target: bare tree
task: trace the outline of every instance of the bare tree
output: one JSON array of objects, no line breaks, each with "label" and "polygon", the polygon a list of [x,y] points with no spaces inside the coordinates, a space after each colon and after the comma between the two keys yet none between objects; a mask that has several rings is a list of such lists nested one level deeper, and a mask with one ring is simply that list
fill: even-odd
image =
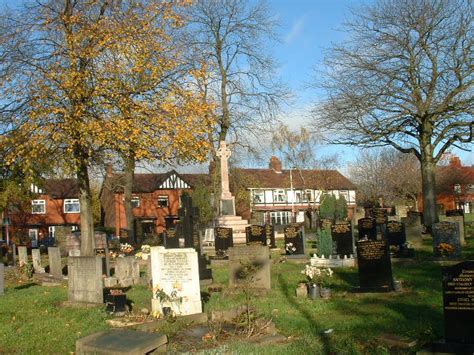
[{"label": "bare tree", "polygon": [[326,70],[321,86],[326,90],[327,100],[315,110],[318,124],[323,125],[333,133],[332,143],[369,147],[390,145],[402,152],[414,154],[420,162],[424,203],[424,220],[427,227],[438,220],[435,197],[435,166],[447,148],[454,146],[468,150],[473,134],[473,50],[472,2],[468,0],[445,1],[441,0],[381,0],[372,5],[362,7],[354,12],[353,20],[345,25],[350,35],[349,42],[333,47],[326,57]]},{"label": "bare tree", "polygon": [[189,9],[189,15],[192,54],[197,65],[205,64],[210,74],[199,82],[201,91],[205,91],[208,99],[217,103],[218,127],[211,138],[215,146],[232,134],[234,141],[239,135],[239,142],[244,141],[247,133],[269,127],[269,123],[275,122],[275,114],[278,110],[281,102],[287,93],[276,79],[275,63],[269,52],[268,46],[275,38],[275,22],[266,4],[260,1],[254,5],[245,0],[228,0],[224,1],[198,0]]},{"label": "bare tree", "polygon": [[421,190],[419,162],[414,156],[401,153],[394,149],[386,148],[382,149],[374,149],[362,151],[355,161],[349,168],[349,174],[352,181],[357,185],[358,191],[358,198],[364,202],[376,203],[381,195],[385,202],[391,204],[399,202],[403,202],[408,199],[413,201],[416,210],[418,210],[417,203],[417,199],[418,195]]}]

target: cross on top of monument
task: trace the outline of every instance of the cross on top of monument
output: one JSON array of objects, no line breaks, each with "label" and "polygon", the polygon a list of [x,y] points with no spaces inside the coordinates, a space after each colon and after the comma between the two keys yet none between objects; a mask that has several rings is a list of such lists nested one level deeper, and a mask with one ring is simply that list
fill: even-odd
[{"label": "cross on top of monument", "polygon": [[224,141],[220,141],[220,144],[219,149],[216,150],[216,155],[221,158],[221,161],[225,159],[226,160],[230,157],[231,153],[231,151],[228,147],[227,149],[226,142]]}]

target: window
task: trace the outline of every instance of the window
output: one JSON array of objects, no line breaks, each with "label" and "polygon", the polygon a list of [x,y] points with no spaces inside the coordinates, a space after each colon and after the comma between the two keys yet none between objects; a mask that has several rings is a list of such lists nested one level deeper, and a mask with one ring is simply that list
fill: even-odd
[{"label": "window", "polygon": [[73,225],[72,227],[71,225],[71,232],[74,232],[79,230],[79,227],[77,225]]},{"label": "window", "polygon": [[294,201],[298,203],[302,202],[303,200],[303,195],[304,195],[302,191],[295,191],[294,194],[295,196]]},{"label": "window", "polygon": [[29,233],[28,234],[31,241],[36,241],[38,238],[38,229],[29,229]]},{"label": "window", "polygon": [[254,190],[253,193],[253,199],[254,203],[264,203],[264,191],[258,190]]},{"label": "window", "polygon": [[313,201],[313,197],[312,190],[308,189],[309,190],[305,190],[304,201],[305,202],[311,202]]},{"label": "window", "polygon": [[134,208],[139,208],[140,206],[140,198],[137,196],[133,196],[131,199],[131,207]]},{"label": "window", "polygon": [[459,184],[455,184],[454,187],[454,193],[457,194],[461,194],[461,185]]},{"label": "window", "polygon": [[274,193],[274,202],[286,202],[286,195],[284,190],[275,190]]},{"label": "window", "polygon": [[163,208],[168,207],[169,205],[169,197],[167,196],[158,196],[158,207]]},{"label": "window", "polygon": [[64,213],[79,213],[80,211],[80,204],[78,199],[67,199],[65,200],[64,201]]},{"label": "window", "polygon": [[277,225],[285,225],[290,223],[291,219],[291,212],[284,211],[282,212],[271,212],[270,215],[272,224]]},{"label": "window", "polygon": [[33,200],[32,203],[32,213],[35,214],[45,214],[46,210],[45,204],[45,200]]},{"label": "window", "polygon": [[55,238],[55,226],[49,226],[48,229],[48,237],[51,238]]}]

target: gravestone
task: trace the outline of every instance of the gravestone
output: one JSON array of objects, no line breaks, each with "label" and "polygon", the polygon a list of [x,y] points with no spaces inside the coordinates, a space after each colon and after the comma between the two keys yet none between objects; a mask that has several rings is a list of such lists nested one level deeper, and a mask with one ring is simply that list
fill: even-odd
[{"label": "gravestone", "polygon": [[62,266],[61,261],[60,248],[58,247],[48,247],[49,269],[49,273],[54,276],[52,277],[58,278],[62,278],[63,274],[62,273]]},{"label": "gravestone", "polygon": [[375,220],[372,218],[362,218],[358,220],[358,226],[359,240],[364,239],[372,240],[376,240],[377,235],[376,226]]},{"label": "gravestone", "polygon": [[446,216],[441,220],[444,221],[456,223],[458,224],[459,228],[460,241],[462,246],[466,245],[465,238],[464,219],[464,215],[450,215],[446,214]]},{"label": "gravestone", "polygon": [[19,266],[21,266],[28,263],[27,247],[25,246],[18,246],[18,250]]},{"label": "gravestone", "polygon": [[352,229],[350,223],[338,223],[331,226],[331,233],[333,244],[333,250],[335,250],[336,254],[342,257],[345,255],[349,256],[354,254],[353,247]]},{"label": "gravestone", "polygon": [[216,256],[224,257],[227,256],[227,249],[233,246],[233,232],[232,228],[222,227],[216,227],[214,230],[215,242],[215,246]]},{"label": "gravestone", "polygon": [[4,293],[4,266],[3,262],[0,262],[0,295],[3,295]]},{"label": "gravestone", "polygon": [[15,267],[17,264],[17,248],[15,244],[12,244],[12,250],[13,266]]},{"label": "gravestone", "polygon": [[305,255],[305,247],[304,238],[301,226],[295,223],[284,227],[284,232],[285,250],[287,255]]},{"label": "gravestone", "polygon": [[228,160],[231,155],[231,151],[226,146],[226,141],[220,141],[219,147],[216,151],[216,156],[220,158],[221,187],[220,206],[220,214],[223,216],[235,216],[235,200],[230,191],[229,184],[229,175]]},{"label": "gravestone", "polygon": [[102,259],[101,257],[93,256],[82,256],[78,257],[68,257],[68,298],[69,302],[80,303],[92,303],[103,304],[103,294]]},{"label": "gravestone", "polygon": [[464,211],[461,209],[456,209],[452,210],[446,210],[445,214],[447,217],[458,216],[464,216]]},{"label": "gravestone", "polygon": [[134,284],[138,284],[140,277],[140,273],[138,260],[131,256],[125,257],[120,257],[116,259],[115,268],[115,276],[117,279],[119,284],[123,287],[128,287]]},{"label": "gravestone", "polygon": [[438,352],[455,353],[474,353],[474,260],[469,260],[443,269],[443,304],[444,320],[445,340],[434,344],[434,350]]},{"label": "gravestone", "polygon": [[435,257],[451,257],[456,258],[461,257],[461,245],[459,233],[459,227],[457,223],[447,222],[439,222],[432,225],[432,233],[434,253]]},{"label": "gravestone", "polygon": [[393,290],[393,281],[390,256],[388,244],[385,240],[378,240],[374,241],[371,240],[367,241],[361,241],[357,242],[357,254],[358,270],[360,286],[356,291],[363,292],[387,292]]},{"label": "gravestone", "polygon": [[265,233],[267,242],[268,243],[266,244],[270,246],[270,248],[276,248],[275,232],[274,227],[272,224],[264,224]]},{"label": "gravestone", "polygon": [[199,255],[198,257],[199,271],[199,275],[200,283],[203,284],[208,283],[212,283],[213,278],[212,275],[212,270],[210,267],[211,264],[209,259],[204,255]]},{"label": "gravestone", "polygon": [[417,211],[408,211],[407,214],[406,225],[409,226],[421,226],[423,221],[422,219],[423,219],[422,213]]},{"label": "gravestone", "polygon": [[179,237],[176,226],[167,229],[164,234],[165,247],[168,249],[177,248],[179,248]]},{"label": "gravestone", "polygon": [[387,222],[386,238],[390,246],[391,245],[400,246],[404,244],[406,242],[405,229],[404,225],[402,223],[394,221]]},{"label": "gravestone", "polygon": [[194,225],[198,219],[199,215],[199,208],[192,206],[192,198],[187,194],[183,194],[181,198],[182,206],[179,210],[180,223],[184,237],[185,244],[184,245],[185,248],[199,248],[199,242],[196,244],[194,230]]},{"label": "gravestone", "polygon": [[[196,251],[192,248],[172,249],[166,249],[162,247],[151,247],[152,284],[153,288],[152,311],[163,315],[162,307],[170,307],[175,315],[186,315],[200,313],[202,312],[202,308],[200,290],[199,273],[198,256]],[[160,299],[159,295],[160,291],[167,298]]]},{"label": "gravestone", "polygon": [[32,249],[32,260],[33,266],[35,273],[44,273],[45,271],[41,264],[41,260],[40,249]]},{"label": "gravestone", "polygon": [[258,225],[253,225],[246,227],[246,240],[247,244],[254,244],[267,245],[267,241],[266,232],[264,226]]},{"label": "gravestone", "polygon": [[240,245],[229,248],[229,287],[241,287],[263,289],[271,289],[270,275],[271,267],[269,252],[269,248],[267,246],[254,244],[252,245]]},{"label": "gravestone", "polygon": [[387,211],[386,209],[378,208],[374,208],[373,211],[373,216],[377,225],[381,225],[386,224],[388,220]]}]

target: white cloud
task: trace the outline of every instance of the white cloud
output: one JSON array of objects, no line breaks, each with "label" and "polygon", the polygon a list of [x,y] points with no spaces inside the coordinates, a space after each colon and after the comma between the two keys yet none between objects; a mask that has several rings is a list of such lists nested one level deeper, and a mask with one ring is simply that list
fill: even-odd
[{"label": "white cloud", "polygon": [[305,24],[305,16],[301,16],[294,22],[290,30],[285,37],[284,40],[285,43],[288,44],[292,43],[302,32]]}]

